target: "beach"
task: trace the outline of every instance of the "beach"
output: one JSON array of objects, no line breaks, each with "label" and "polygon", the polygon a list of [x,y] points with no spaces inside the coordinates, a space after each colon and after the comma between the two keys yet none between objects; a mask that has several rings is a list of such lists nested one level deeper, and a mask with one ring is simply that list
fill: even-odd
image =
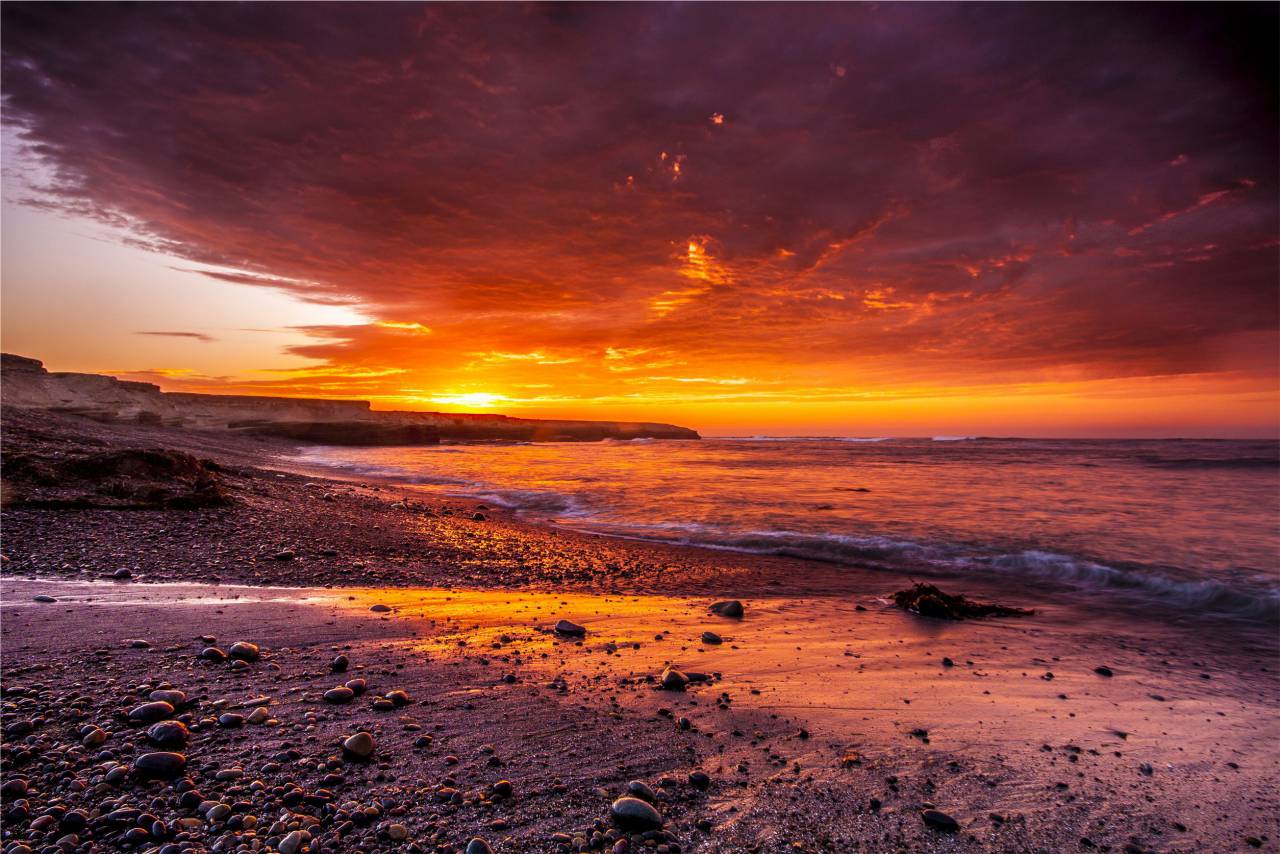
[{"label": "beach", "polygon": [[[1275,625],[977,575],[936,582],[948,592],[1036,611],[1028,616],[956,621],[925,618],[894,606],[892,595],[917,580],[910,571],[624,538],[536,522],[510,508],[323,469],[283,441],[5,412],[6,453],[53,457],[130,448],[164,448],[213,462],[219,496],[202,507],[147,509],[80,507],[32,487],[5,485],[2,603],[6,852],[128,844],[140,850],[486,851],[854,851],[1187,851],[1274,850],[1280,833]],[[162,714],[185,722],[182,769],[168,779],[144,780],[136,760],[155,749],[136,710],[157,690],[182,690],[185,702]],[[742,618],[717,615],[710,606],[729,599],[743,603]],[[364,757],[342,745],[360,731],[373,745]],[[610,806],[630,792],[658,813],[657,825],[641,805]],[[257,648],[239,658],[217,659],[239,641]]]}]

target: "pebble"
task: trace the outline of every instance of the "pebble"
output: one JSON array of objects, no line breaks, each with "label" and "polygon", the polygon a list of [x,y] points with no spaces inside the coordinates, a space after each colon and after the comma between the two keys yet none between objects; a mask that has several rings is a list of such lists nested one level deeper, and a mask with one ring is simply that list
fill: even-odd
[{"label": "pebble", "polygon": [[699,790],[705,790],[710,787],[711,781],[709,775],[704,772],[698,771],[693,771],[688,776],[688,781],[690,785]]},{"label": "pebble", "polygon": [[582,626],[565,619],[561,619],[555,625],[554,630],[558,633],[573,636],[583,636],[587,633],[587,629]]},{"label": "pebble", "polygon": [[278,848],[281,854],[297,854],[304,844],[310,841],[310,835],[307,831],[295,830],[287,834],[279,843]]},{"label": "pebble", "polygon": [[219,662],[225,661],[228,657],[226,652],[215,646],[210,646],[201,650],[197,657],[201,659]]},{"label": "pebble", "polygon": [[185,756],[175,752],[153,752],[144,754],[136,758],[133,763],[133,770],[136,776],[148,779],[173,779],[183,772],[187,763]]},{"label": "pebble", "polygon": [[465,850],[465,854],[492,854],[492,850],[488,843],[483,839],[479,837],[475,837],[468,842]]},{"label": "pebble", "polygon": [[678,670],[668,667],[662,673],[660,679],[660,684],[662,689],[672,691],[684,691],[690,679],[685,674]]},{"label": "pebble", "polygon": [[334,658],[330,665],[331,671],[335,673],[341,673],[346,671],[349,665],[349,660],[347,656],[343,655],[339,655]]},{"label": "pebble", "polygon": [[227,653],[231,658],[250,662],[257,661],[260,657],[260,648],[255,644],[245,641],[241,641],[233,644],[229,649]]},{"label": "pebble", "polygon": [[341,686],[326,690],[322,698],[327,702],[337,704],[345,704],[350,702],[354,698],[355,693],[352,689],[345,686]]},{"label": "pebble", "polygon": [[627,796],[619,798],[612,803],[611,810],[611,815],[614,822],[621,830],[639,832],[660,829],[664,823],[661,816],[653,806],[641,799]]},{"label": "pebble", "polygon": [[170,717],[175,711],[174,706],[164,701],[153,701],[137,706],[128,712],[128,717],[132,720],[143,723],[153,723]]},{"label": "pebble", "polygon": [[635,797],[650,803],[656,802],[657,797],[652,788],[642,781],[634,780],[627,783],[627,789],[628,795]]},{"label": "pebble", "polygon": [[921,817],[925,824],[937,830],[948,833],[953,833],[958,831],[960,827],[957,821],[947,814],[935,809],[927,809],[921,813]]},{"label": "pebble", "polygon": [[744,615],[744,608],[741,602],[737,600],[724,600],[713,603],[709,608],[710,612],[720,616],[741,619]]},{"label": "pebble", "polygon": [[111,577],[117,580],[128,580],[132,578],[132,572],[126,568],[121,568],[114,571]]},{"label": "pebble", "polygon": [[376,604],[371,606],[369,610],[375,613],[386,613],[391,611],[392,609],[388,606],[384,604]]},{"label": "pebble", "polygon": [[388,837],[395,841],[403,841],[408,837],[409,833],[408,828],[403,824],[395,823],[388,826],[386,830]]},{"label": "pebble", "polygon": [[149,742],[158,747],[173,749],[185,747],[189,737],[189,732],[186,726],[178,721],[162,721],[151,726],[146,732],[146,736]]},{"label": "pebble", "polygon": [[366,760],[371,756],[375,748],[374,740],[370,733],[362,731],[347,738],[343,743],[343,750],[349,757],[360,760]]},{"label": "pebble", "polygon": [[723,639],[716,633],[709,631],[705,631],[701,637],[701,641],[705,644],[718,645],[723,643]]},{"label": "pebble", "polygon": [[176,709],[180,708],[186,705],[187,699],[185,692],[173,689],[158,689],[150,692],[147,699],[154,701],[167,702]]},{"label": "pebble", "polygon": [[1095,674],[1105,677],[1111,677],[1114,675],[1112,670],[1106,666],[1099,666],[1094,669]]},{"label": "pebble", "polygon": [[54,603],[58,601],[53,597],[45,595],[37,595],[33,597],[33,601],[40,603]]}]

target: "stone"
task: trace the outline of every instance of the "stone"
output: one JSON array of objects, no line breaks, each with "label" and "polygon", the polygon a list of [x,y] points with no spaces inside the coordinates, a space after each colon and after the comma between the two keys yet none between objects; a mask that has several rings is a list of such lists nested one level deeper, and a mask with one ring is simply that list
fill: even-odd
[{"label": "stone", "polygon": [[197,657],[201,659],[218,662],[225,661],[228,657],[226,652],[215,646],[208,646],[201,650]]},{"label": "stone", "polygon": [[341,673],[346,671],[349,665],[349,660],[347,656],[343,655],[339,655],[334,658],[330,665],[331,671],[335,673]]},{"label": "stone", "polygon": [[724,600],[713,603],[709,608],[710,612],[719,616],[730,618],[741,619],[744,615],[744,608],[741,602],[737,600]]},{"label": "stone", "polygon": [[179,749],[185,747],[189,738],[189,732],[186,726],[178,721],[162,721],[152,725],[146,732],[147,740],[155,746],[168,750]]},{"label": "stone", "polygon": [[1105,677],[1111,677],[1114,675],[1112,670],[1106,666],[1099,666],[1094,669],[1095,674]]},{"label": "stone", "polygon": [[310,834],[306,831],[296,830],[288,833],[280,842],[278,846],[280,854],[297,854],[310,840]]},{"label": "stone", "polygon": [[704,772],[698,771],[693,771],[688,776],[688,781],[690,785],[699,790],[705,790],[710,787],[711,781],[709,775]]},{"label": "stone", "polygon": [[960,828],[959,823],[953,818],[947,814],[935,809],[927,809],[921,813],[921,817],[924,823],[933,829],[948,833],[952,833],[957,832]]},{"label": "stone", "polygon": [[260,650],[258,646],[249,642],[241,641],[233,644],[227,652],[230,658],[251,662],[256,661],[260,658]]},{"label": "stone", "polygon": [[40,603],[53,603],[58,602],[56,598],[46,595],[37,595],[33,597],[33,601]]},{"label": "stone", "polygon": [[355,695],[355,693],[352,689],[345,686],[341,686],[326,690],[322,698],[327,702],[337,704],[345,704],[351,702]]},{"label": "stone", "polygon": [[723,639],[716,633],[710,631],[706,631],[702,633],[701,639],[702,643],[710,645],[719,645],[723,643]]},{"label": "stone", "polygon": [[469,841],[465,849],[465,854],[493,854],[492,850],[488,843],[483,839],[479,837],[475,837]]},{"label": "stone", "polygon": [[132,571],[126,568],[121,568],[114,571],[111,577],[116,580],[128,580],[132,578]]},{"label": "stone", "polygon": [[128,712],[129,719],[140,723],[153,723],[170,717],[175,711],[174,706],[164,701],[153,701],[135,707]]},{"label": "stone", "polygon": [[343,743],[344,754],[353,759],[364,761],[371,757],[375,748],[375,744],[372,735],[364,730],[347,738]]},{"label": "stone", "polygon": [[635,797],[650,803],[655,803],[658,798],[650,786],[642,781],[634,780],[627,783],[627,792],[629,796]]},{"label": "stone", "polygon": [[583,636],[587,633],[587,629],[582,626],[565,619],[561,619],[555,625],[554,629],[557,633],[572,636]]},{"label": "stone", "polygon": [[614,823],[621,829],[628,832],[641,832],[660,829],[663,825],[663,819],[659,812],[651,805],[645,801],[638,798],[628,796],[619,798],[612,803],[611,814]]},{"label": "stone", "polygon": [[395,823],[388,826],[386,829],[387,836],[394,841],[403,841],[408,837],[409,833],[408,828],[403,824]]},{"label": "stone", "polygon": [[376,604],[371,606],[369,610],[375,613],[386,613],[392,610],[389,606],[382,604]]},{"label": "stone", "polygon": [[173,689],[158,689],[150,692],[147,699],[154,701],[167,702],[176,709],[180,708],[186,705],[187,701],[187,697],[184,691]]},{"label": "stone", "polygon": [[668,667],[662,673],[660,679],[660,685],[663,690],[676,691],[684,691],[690,679],[685,674],[678,670]]},{"label": "stone", "polygon": [[172,752],[153,752],[143,754],[135,759],[132,767],[135,775],[144,779],[174,779],[184,771],[187,763],[186,757],[180,753]]}]

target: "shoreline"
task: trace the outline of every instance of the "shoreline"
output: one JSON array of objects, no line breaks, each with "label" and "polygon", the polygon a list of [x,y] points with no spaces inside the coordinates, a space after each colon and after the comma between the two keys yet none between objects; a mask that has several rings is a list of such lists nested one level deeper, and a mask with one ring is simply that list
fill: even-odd
[{"label": "shoreline", "polygon": [[[161,798],[168,835],[150,842],[280,846],[287,831],[310,828],[312,850],[460,851],[477,835],[495,851],[648,850],[684,851],[1079,850],[1274,850],[1280,835],[1280,766],[1274,710],[1280,702],[1274,630],[1266,625],[1148,613],[996,578],[940,582],[948,591],[1038,610],[1034,617],[955,622],[924,619],[892,607],[884,597],[907,583],[890,572],[771,556],[624,540],[524,521],[513,513],[405,489],[280,470],[268,456],[291,446],[273,442],[213,442],[205,435],[62,420],[34,425],[5,412],[7,450],[168,446],[218,460],[232,503],[198,510],[49,509],[5,507],[1,605],[6,778],[25,777],[30,813],[7,819],[6,843],[25,838],[33,851],[65,835],[62,821],[31,830],[40,812],[56,802],[87,811],[80,841],[124,838],[102,811],[103,798],[123,809]],[[191,696],[188,775],[202,796],[256,822],[215,821],[182,804],[171,785],[103,779],[147,748],[144,732],[124,715],[165,681]],[[610,823],[610,804],[634,780],[645,781],[664,820],[662,835],[622,834]],[[198,659],[199,635],[258,644],[262,658],[239,667]],[[378,753],[370,765],[343,759],[336,743],[360,728],[373,733]],[[712,675],[681,692],[661,691],[655,683],[667,665]],[[341,706],[324,702],[319,694],[352,678],[366,678],[369,693]],[[44,775],[23,753],[52,756],[83,790]],[[706,607],[725,597],[745,602],[744,620],[717,618]],[[259,709],[278,724],[219,725],[217,717]],[[956,833],[921,820],[934,807],[957,820]],[[383,713],[372,703],[398,689],[411,701]],[[560,636],[549,629],[562,618],[584,626],[584,637]],[[80,744],[88,724],[108,733],[100,747]],[[331,673],[328,662],[339,653],[351,659],[348,673]],[[281,800],[291,781],[307,793],[302,802]],[[693,771],[710,775],[706,789],[689,784]],[[499,779],[513,783],[515,795],[494,794]]]}]

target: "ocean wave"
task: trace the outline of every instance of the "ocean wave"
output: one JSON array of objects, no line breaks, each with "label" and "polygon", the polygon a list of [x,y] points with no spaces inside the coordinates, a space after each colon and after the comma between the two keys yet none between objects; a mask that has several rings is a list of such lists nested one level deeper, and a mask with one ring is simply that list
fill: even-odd
[{"label": "ocean wave", "polygon": [[1156,572],[1122,569],[1065,555],[1036,550],[994,556],[986,562],[992,570],[1068,583],[1084,587],[1129,590],[1188,609],[1219,612],[1275,622],[1280,621],[1280,588],[1246,590],[1215,580],[1178,580]]},{"label": "ocean wave", "polygon": [[1280,468],[1280,457],[1244,457],[1170,458],[1154,456],[1141,456],[1136,458],[1144,464],[1153,467],[1171,469],[1273,469]]},{"label": "ocean wave", "polygon": [[970,441],[976,439],[979,437],[971,436],[933,436],[931,441],[940,442]]},{"label": "ocean wave", "polygon": [[752,436],[750,437],[708,437],[718,441],[747,442],[835,442],[858,443],[876,443],[892,441],[894,437],[817,437],[783,436],[779,437],[771,436]]},{"label": "ocean wave", "polygon": [[927,543],[878,535],[815,534],[790,531],[761,531],[729,532],[698,524],[661,523],[631,526],[590,526],[598,533],[716,549],[860,565],[869,568],[947,576],[997,573],[1055,583],[1078,589],[1119,591],[1188,611],[1201,611],[1280,623],[1280,587],[1246,589],[1216,580],[1178,580],[1153,570],[1123,569],[1048,551],[1033,550],[984,555],[964,546]]}]

